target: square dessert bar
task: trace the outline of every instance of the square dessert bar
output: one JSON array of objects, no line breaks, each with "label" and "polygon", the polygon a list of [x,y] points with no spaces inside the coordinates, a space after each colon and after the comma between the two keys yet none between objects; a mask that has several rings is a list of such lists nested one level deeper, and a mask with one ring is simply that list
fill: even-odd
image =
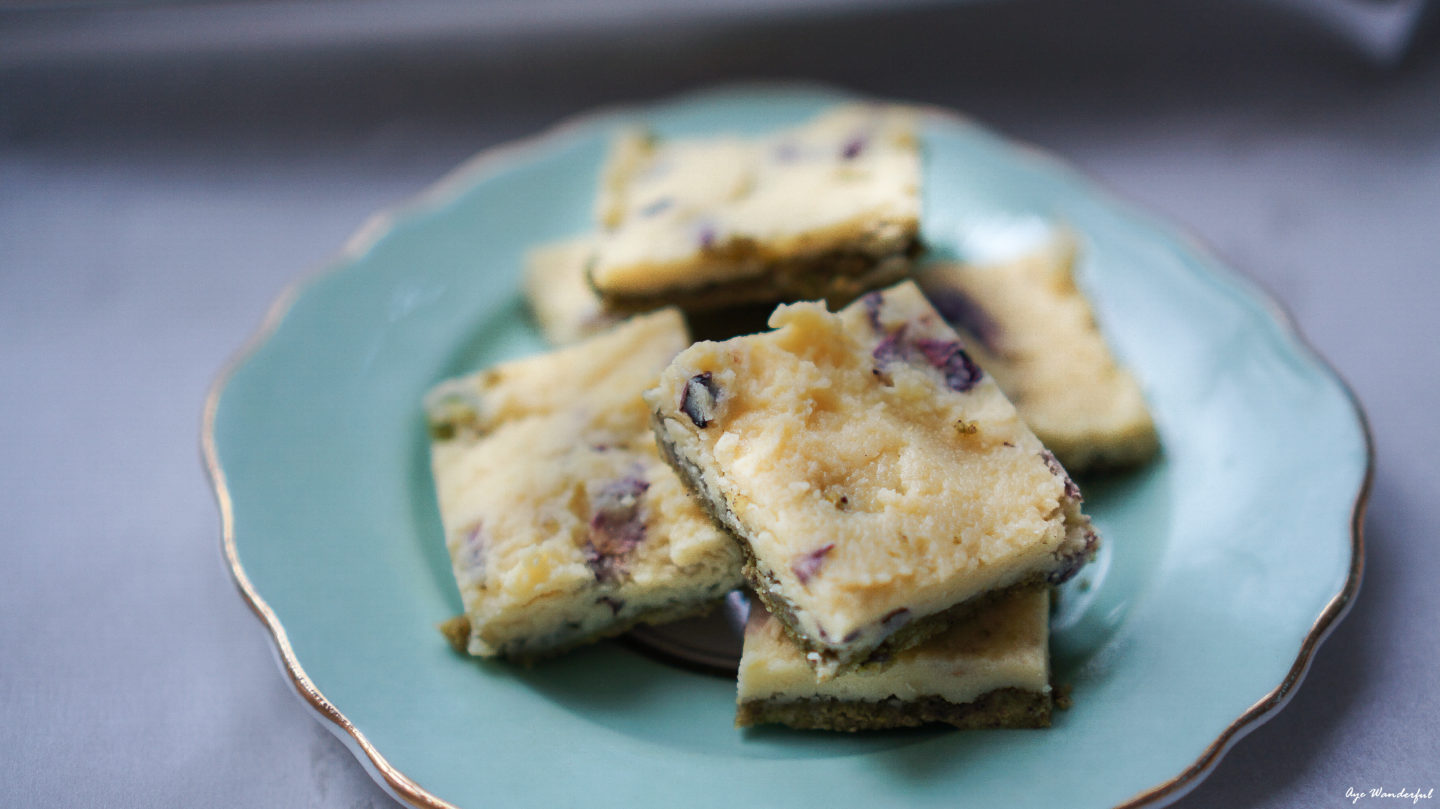
[{"label": "square dessert bar", "polygon": [[594,237],[582,236],[534,248],[526,255],[524,269],[524,292],[531,311],[546,340],[552,345],[566,345],[603,331],[619,322],[623,317],[604,309],[600,299],[589,285],[586,275],[586,267],[594,249]]},{"label": "square dessert bar", "polygon": [[838,305],[904,276],[919,251],[920,157],[912,112],[893,106],[854,104],[837,107],[803,125],[761,137],[662,138],[634,130],[617,139],[604,171],[597,209],[601,230],[589,271],[589,280],[609,308],[636,311],[673,303],[691,311],[743,303],[825,298]]},{"label": "square dessert bar", "polygon": [[679,312],[663,309],[560,351],[507,363],[438,385],[426,396],[425,407],[432,438],[432,466],[442,523],[465,613],[442,628],[456,646],[478,656],[532,659],[622,631],[639,622],[657,623],[703,611],[740,583],[740,557],[734,543],[710,521],[657,453],[641,394],[689,339]]},{"label": "square dessert bar", "polygon": [[1093,554],[1098,540],[1082,510],[1079,490],[992,381],[966,354],[957,337],[909,281],[885,291],[870,293],[837,314],[814,302],[782,306],[772,315],[770,332],[714,343],[698,343],[678,355],[647,394],[661,451],[712,513],[741,542],[746,556],[745,578],[824,678],[856,666],[878,651],[893,653],[943,629],[949,622],[1005,588],[1066,580]]},{"label": "square dessert bar", "polygon": [[1048,653],[1049,587],[1038,587],[1011,592],[920,644],[903,651],[886,661],[871,663],[827,681],[817,681],[804,653],[760,605],[754,605],[746,626],[739,672],[736,726],[776,723],[806,729],[853,731],[945,723],[964,729],[1049,727],[1052,708]]},{"label": "square dessert bar", "polygon": [[993,377],[1034,432],[1070,471],[1127,466],[1145,461],[1159,449],[1155,427],[1136,379],[1116,361],[1097,325],[1091,305],[1075,281],[1076,238],[1069,230],[1054,229],[1045,244],[1008,260],[971,263],[943,262],[919,270],[915,279],[936,309],[965,339],[968,352]]},{"label": "square dessert bar", "polygon": [[[594,236],[585,236],[540,246],[532,250],[526,257],[524,280],[525,295],[531,311],[546,340],[553,346],[562,346],[599,333],[624,320],[626,315],[606,309],[586,280],[586,264],[593,250]],[[723,339],[740,334],[762,331],[773,306],[750,304],[686,313],[687,323],[694,336],[706,339]]]}]

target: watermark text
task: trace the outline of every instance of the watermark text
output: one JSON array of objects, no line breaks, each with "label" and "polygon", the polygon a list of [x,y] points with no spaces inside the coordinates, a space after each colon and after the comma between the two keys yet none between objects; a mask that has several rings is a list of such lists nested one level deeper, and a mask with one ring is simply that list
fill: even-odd
[{"label": "watermark text", "polygon": [[1347,787],[1345,795],[1352,805],[1357,805],[1361,800],[1374,799],[1389,799],[1409,801],[1413,805],[1418,805],[1420,801],[1433,799],[1435,789],[1432,787],[1424,791],[1417,789],[1408,789],[1392,790],[1382,787],[1378,788],[1358,789],[1351,787]]}]

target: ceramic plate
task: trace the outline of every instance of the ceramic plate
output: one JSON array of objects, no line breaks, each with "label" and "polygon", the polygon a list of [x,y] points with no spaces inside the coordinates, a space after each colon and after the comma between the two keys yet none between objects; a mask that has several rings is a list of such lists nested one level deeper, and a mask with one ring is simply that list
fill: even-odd
[{"label": "ceramic plate", "polygon": [[1059,219],[1085,234],[1081,277],[1115,346],[1142,380],[1163,437],[1164,455],[1137,473],[1085,483],[1090,511],[1106,539],[1105,552],[1068,591],[1054,626],[1057,678],[1073,686],[1074,705],[1047,731],[902,731],[857,735],[732,728],[734,682],[666,664],[610,642],[531,669],[468,660],[454,654],[433,627],[459,610],[429,480],[420,395],[439,379],[542,348],[517,292],[521,256],[529,246],[586,230],[607,135],[625,120],[643,119],[664,133],[757,132],[800,121],[847,96],[825,89],[764,87],[708,92],[641,109],[602,113],[470,162],[403,210],[380,216],[356,236],[331,266],[290,289],[251,345],[218,381],[207,404],[204,447],[223,515],[225,552],[242,591],[275,636],[282,664],[300,692],[392,794],[415,805],[645,807],[1100,807],[1167,803],[1195,784],[1233,741],[1282,704],[1358,586],[1362,547],[1358,530],[1371,454],[1363,419],[1345,388],[1253,286],[1166,228],[1124,206],[1060,165],[942,111],[925,113],[925,234],[940,250],[950,248],[969,223],[1007,217]]}]

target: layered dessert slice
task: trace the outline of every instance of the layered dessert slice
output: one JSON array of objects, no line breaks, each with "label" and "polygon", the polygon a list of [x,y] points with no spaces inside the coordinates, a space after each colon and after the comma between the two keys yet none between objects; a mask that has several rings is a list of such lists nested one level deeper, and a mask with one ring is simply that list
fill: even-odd
[{"label": "layered dessert slice", "polygon": [[1005,589],[1067,579],[1093,554],[1098,540],[1082,510],[1079,490],[915,286],[907,281],[883,292],[870,293],[837,314],[814,302],[781,306],[770,319],[773,331],[717,343],[698,343],[678,355],[647,394],[661,451],[716,519],[738,538],[746,556],[745,577],[769,610],[802,648],[820,676],[830,677],[880,652],[892,654],[944,629],[952,621]]},{"label": "layered dessert slice", "polygon": [[586,266],[594,250],[594,237],[582,236],[533,248],[526,256],[524,271],[524,292],[531,311],[546,340],[554,346],[567,345],[605,330],[622,320],[620,316],[605,309],[586,279]]},{"label": "layered dessert slice", "polygon": [[1116,359],[1100,331],[1090,303],[1076,283],[1073,270],[1077,252],[1076,238],[1069,230],[1052,228],[1048,238],[1031,248],[1000,260],[936,263],[920,270],[915,278],[933,305],[966,340],[967,351],[989,372],[1042,442],[1072,471],[1121,467],[1144,462],[1159,449],[1155,427],[1136,379]]},{"label": "layered dessert slice", "polygon": [[893,106],[854,104],[836,107],[804,125],[757,138],[729,136],[665,139],[645,131],[631,131],[618,138],[604,170],[596,212],[602,229],[589,270],[589,280],[609,308],[636,311],[674,303],[690,311],[746,303],[825,298],[838,305],[865,291],[901,279],[919,251],[920,157],[912,112]]},{"label": "layered dessert slice", "polygon": [[465,613],[442,628],[456,645],[477,656],[533,659],[621,631],[639,622],[659,622],[701,612],[740,583],[740,556],[733,542],[712,523],[657,454],[641,393],[689,339],[679,312],[664,309],[562,350],[508,363],[438,385],[426,396],[425,407],[432,437],[432,466],[442,523]]},{"label": "layered dessert slice", "polygon": [[[594,235],[574,238],[534,248],[526,257],[524,280],[525,297],[544,338],[553,346],[562,346],[599,333],[624,320],[626,315],[607,309],[587,281],[585,268],[594,248]],[[686,319],[693,336],[705,339],[725,339],[736,335],[764,330],[772,305],[746,304],[717,309],[687,312]]]},{"label": "layered dessert slice", "polygon": [[1039,587],[1012,592],[957,622],[923,643],[827,681],[817,681],[801,649],[784,632],[780,624],[759,605],[753,606],[746,628],[738,682],[736,726],[776,723],[804,729],[852,731],[944,723],[965,729],[1049,727],[1052,707],[1048,649],[1049,588]]}]

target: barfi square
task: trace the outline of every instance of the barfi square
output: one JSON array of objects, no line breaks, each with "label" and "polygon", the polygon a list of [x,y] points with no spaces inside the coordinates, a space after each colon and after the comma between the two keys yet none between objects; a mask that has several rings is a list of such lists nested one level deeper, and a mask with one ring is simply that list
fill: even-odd
[{"label": "barfi square", "polygon": [[447,545],[465,614],[444,629],[448,637],[473,655],[529,660],[622,631],[639,622],[657,623],[703,611],[740,583],[740,558],[733,542],[712,523],[657,454],[641,394],[676,353],[690,343],[679,312],[663,309],[561,350],[508,363],[438,385],[426,396],[425,407],[432,438],[432,468]]},{"label": "barfi square", "polygon": [[660,138],[649,132],[632,131],[619,138],[605,167],[597,208],[601,231],[589,269],[590,282],[609,308],[636,311],[673,303],[690,311],[758,302],[762,303],[825,298],[837,305],[903,277],[920,249],[920,154],[912,112],[900,107],[851,103],[832,109],[806,124],[761,137]]},{"label": "barfi square", "polygon": [[1073,472],[1124,467],[1144,462],[1158,450],[1157,433],[1138,382],[1116,359],[1099,328],[1091,304],[1075,281],[1074,268],[1078,247],[1076,236],[1066,228],[1052,228],[1048,240],[1005,259],[967,262],[940,261],[918,270],[915,280],[941,315],[962,335],[972,356],[994,379],[1041,441]]},{"label": "barfi square", "polygon": [[661,451],[714,516],[740,541],[746,556],[745,577],[767,608],[784,625],[823,678],[858,665],[878,651],[893,653],[939,631],[956,617],[1007,588],[1066,580],[1092,555],[1099,540],[1081,509],[1080,491],[912,283],[869,294],[837,314],[814,302],[781,306],[770,319],[773,331],[716,343],[698,343],[678,355],[647,395]]},{"label": "barfi square", "polygon": [[621,321],[622,317],[605,309],[586,279],[586,267],[594,251],[594,236],[582,236],[539,246],[529,251],[525,258],[523,285],[527,303],[544,337],[553,346],[567,345],[601,332]]}]

